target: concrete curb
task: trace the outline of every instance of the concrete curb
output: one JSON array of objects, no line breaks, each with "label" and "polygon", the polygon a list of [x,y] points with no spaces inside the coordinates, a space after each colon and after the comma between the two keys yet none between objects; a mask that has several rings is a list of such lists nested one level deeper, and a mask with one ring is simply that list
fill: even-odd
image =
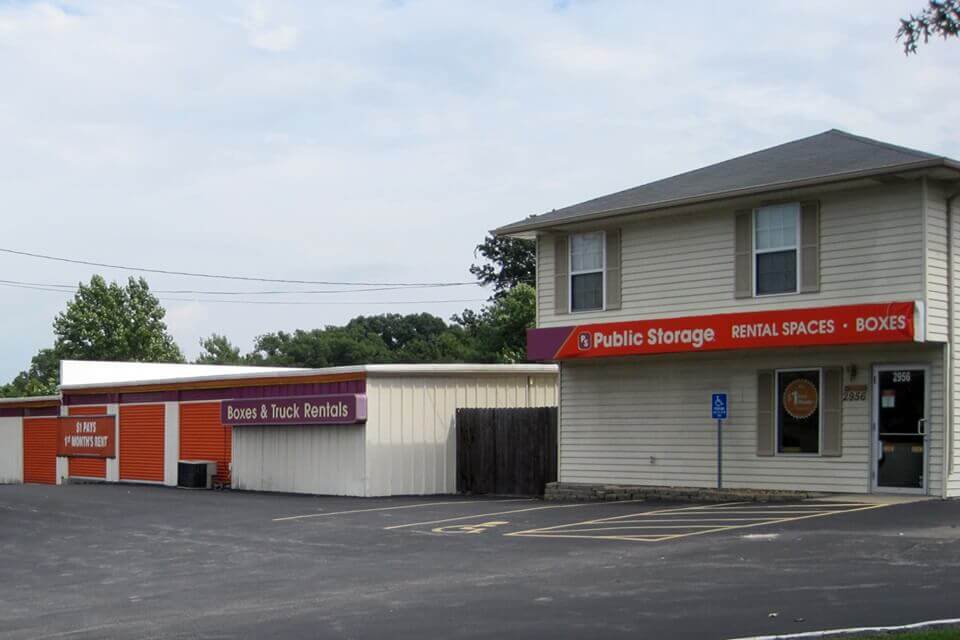
[{"label": "concrete curb", "polygon": [[919,631],[943,629],[960,628],[960,618],[927,621],[905,625],[895,626],[850,628],[775,635],[753,636],[735,638],[729,640],[785,640],[810,638],[819,639],[842,638],[852,638],[882,635],[890,635],[907,631]]}]

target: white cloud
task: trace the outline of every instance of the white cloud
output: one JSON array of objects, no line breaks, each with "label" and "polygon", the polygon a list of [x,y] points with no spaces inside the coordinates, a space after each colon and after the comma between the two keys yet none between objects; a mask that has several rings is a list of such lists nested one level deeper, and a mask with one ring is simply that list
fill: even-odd
[{"label": "white cloud", "polygon": [[255,48],[271,52],[285,52],[293,50],[297,45],[299,38],[299,31],[295,26],[287,24],[277,24],[273,22],[265,4],[259,1],[249,3],[244,16],[237,21],[248,33],[249,43]]}]

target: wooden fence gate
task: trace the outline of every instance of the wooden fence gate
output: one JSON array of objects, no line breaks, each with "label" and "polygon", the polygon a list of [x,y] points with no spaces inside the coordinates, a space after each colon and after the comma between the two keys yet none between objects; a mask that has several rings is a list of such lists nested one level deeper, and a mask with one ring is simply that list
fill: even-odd
[{"label": "wooden fence gate", "polygon": [[456,409],[457,451],[457,489],[458,493],[513,495],[543,495],[546,483],[557,480],[557,407],[494,409]]}]

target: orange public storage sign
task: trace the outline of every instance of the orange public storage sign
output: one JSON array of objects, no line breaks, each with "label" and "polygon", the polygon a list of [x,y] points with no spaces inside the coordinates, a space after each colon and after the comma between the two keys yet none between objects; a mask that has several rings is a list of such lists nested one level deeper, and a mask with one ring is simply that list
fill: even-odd
[{"label": "orange public storage sign", "polygon": [[77,457],[114,458],[116,439],[116,416],[77,416],[61,417],[59,423],[58,456]]}]

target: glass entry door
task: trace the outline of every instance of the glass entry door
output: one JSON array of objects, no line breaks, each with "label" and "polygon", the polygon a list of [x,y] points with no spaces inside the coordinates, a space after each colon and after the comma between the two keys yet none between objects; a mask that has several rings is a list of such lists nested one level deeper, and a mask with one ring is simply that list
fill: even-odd
[{"label": "glass entry door", "polygon": [[926,459],[928,423],[927,381],[929,377],[927,367],[911,367],[882,366],[875,369],[874,377],[875,455],[876,466],[875,487],[879,490],[922,492],[926,486]]}]

